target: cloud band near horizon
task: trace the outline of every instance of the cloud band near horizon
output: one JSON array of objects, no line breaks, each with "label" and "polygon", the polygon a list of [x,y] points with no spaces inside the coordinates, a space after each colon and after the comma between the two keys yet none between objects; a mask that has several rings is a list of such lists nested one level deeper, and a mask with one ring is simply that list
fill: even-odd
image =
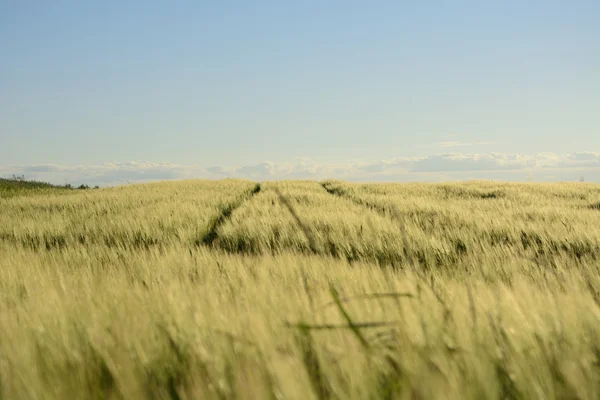
[{"label": "cloud band near horizon", "polygon": [[289,162],[276,163],[268,161],[250,165],[236,166],[201,166],[137,161],[71,166],[49,164],[0,166],[0,177],[9,177],[13,175],[23,175],[27,178],[59,184],[69,183],[75,185],[83,184],[106,186],[140,182],[180,179],[217,179],[233,177],[254,180],[309,179],[319,180],[332,178],[353,181],[378,182],[397,182],[417,181],[428,182],[482,179],[517,181],[578,181],[582,175],[586,181],[600,182],[600,152],[578,152],[566,154],[544,153],[533,155],[492,153],[480,154],[447,153],[422,157],[400,158],[376,161],[349,161],[345,163],[323,163],[307,158],[302,158]]}]

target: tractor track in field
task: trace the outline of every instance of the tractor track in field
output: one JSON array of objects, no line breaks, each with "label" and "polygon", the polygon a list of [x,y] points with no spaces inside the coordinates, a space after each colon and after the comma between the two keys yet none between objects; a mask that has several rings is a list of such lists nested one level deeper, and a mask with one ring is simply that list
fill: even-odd
[{"label": "tractor track in field", "polygon": [[[341,190],[337,188],[328,187],[326,183],[323,182],[318,184],[328,193],[333,196],[339,197],[351,203],[358,205],[363,208],[369,209],[386,218],[389,218],[393,220],[402,221],[400,212],[396,209],[388,209],[375,204],[367,203],[360,201],[349,196]],[[313,254],[320,254],[317,244],[316,236],[311,227],[305,224],[300,217],[289,200],[277,187],[275,190],[281,203],[287,208],[289,212],[308,240],[310,249]],[[405,235],[403,223],[400,227],[404,235]],[[328,237],[328,242],[330,242]]]},{"label": "tractor track in field", "polygon": [[365,200],[360,200],[352,197],[342,189],[328,186],[326,181],[318,183],[322,186],[325,191],[333,196],[339,197],[359,206],[372,211],[378,214],[384,218],[388,219],[398,224],[398,228],[401,234],[404,247],[407,248],[408,238],[408,233],[405,225],[406,221],[400,210],[397,206],[387,207]]},{"label": "tractor track in field", "polygon": [[305,224],[301,219],[289,200],[283,194],[278,188],[275,188],[275,191],[280,201],[287,209],[297,224],[301,229],[309,242],[309,248],[313,254],[319,254],[316,244],[317,243],[314,235],[310,227]]},{"label": "tractor track in field", "polygon": [[241,197],[240,200],[224,208],[218,216],[212,220],[206,233],[200,238],[196,240],[195,244],[198,246],[203,245],[211,247],[218,237],[218,228],[222,225],[230,218],[233,212],[261,192],[261,183],[257,183],[250,192],[248,196]]},{"label": "tractor track in field", "polygon": [[385,218],[389,218],[397,222],[403,222],[402,214],[399,209],[395,207],[391,208],[382,206],[381,205],[364,200],[358,200],[348,195],[344,190],[337,188],[329,187],[326,182],[321,182],[319,183],[325,191],[333,196],[336,196],[347,200],[355,204],[368,209],[376,212]]}]

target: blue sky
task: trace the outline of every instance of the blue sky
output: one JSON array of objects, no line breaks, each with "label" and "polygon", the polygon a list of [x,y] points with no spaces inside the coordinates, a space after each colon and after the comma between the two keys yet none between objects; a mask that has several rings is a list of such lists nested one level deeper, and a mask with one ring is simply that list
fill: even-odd
[{"label": "blue sky", "polygon": [[[60,181],[86,179],[107,184],[122,182],[125,176],[133,180],[189,177],[252,176],[256,178],[321,177],[316,171],[349,179],[432,180],[482,178],[521,179],[535,172],[534,179],[576,179],[581,175],[600,180],[600,1],[504,1],[374,2],[340,1],[116,2],[33,2],[0,0],[0,174],[28,172],[29,176]],[[437,164],[424,171],[413,164],[425,160]],[[407,168],[385,174],[393,163]],[[530,160],[515,169],[512,160]],[[83,169],[92,175],[76,175]]]}]

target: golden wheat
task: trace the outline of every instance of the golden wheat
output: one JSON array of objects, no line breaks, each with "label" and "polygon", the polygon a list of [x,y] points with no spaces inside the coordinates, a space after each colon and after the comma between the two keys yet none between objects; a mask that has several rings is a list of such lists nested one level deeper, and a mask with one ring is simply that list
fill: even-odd
[{"label": "golden wheat", "polygon": [[497,399],[600,398],[600,372],[600,212],[592,206],[600,201],[600,187],[588,184],[512,184],[481,182],[458,184],[361,185],[338,182],[273,182],[260,185],[245,180],[172,182],[63,193],[43,192],[0,199],[0,399],[96,398],[291,398],[398,398]]}]

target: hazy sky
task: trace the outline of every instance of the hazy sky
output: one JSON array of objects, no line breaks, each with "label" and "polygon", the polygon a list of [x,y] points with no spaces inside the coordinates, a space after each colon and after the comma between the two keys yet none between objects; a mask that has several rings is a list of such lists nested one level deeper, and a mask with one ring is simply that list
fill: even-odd
[{"label": "hazy sky", "polygon": [[350,163],[384,168],[395,160],[446,160],[433,169],[442,169],[448,159],[499,160],[548,154],[557,159],[590,158],[587,175],[600,179],[600,1],[448,1],[380,2],[350,1],[133,1],[25,1],[0,0],[0,173],[77,168],[100,169],[138,166],[196,168],[196,174],[244,174],[244,168],[294,168],[299,165],[341,170]]}]

